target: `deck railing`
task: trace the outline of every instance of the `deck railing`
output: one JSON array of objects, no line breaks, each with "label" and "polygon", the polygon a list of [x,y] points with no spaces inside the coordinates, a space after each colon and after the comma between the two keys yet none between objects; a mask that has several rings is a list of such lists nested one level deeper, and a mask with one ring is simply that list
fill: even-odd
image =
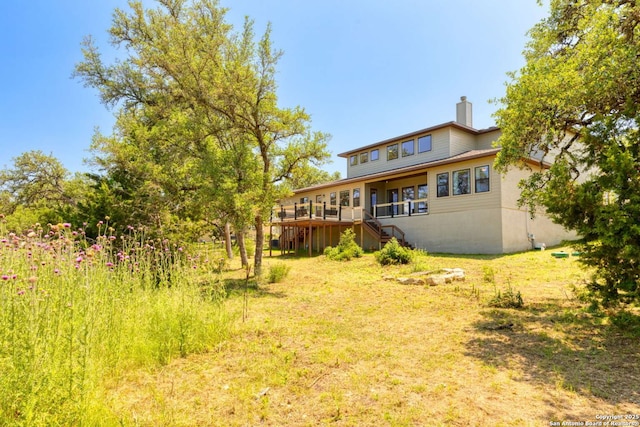
[{"label": "deck railing", "polygon": [[379,242],[384,242],[389,240],[394,237],[402,244],[404,245],[406,241],[405,238],[405,233],[398,227],[392,224],[388,225],[384,225],[381,223],[374,217],[370,214],[364,211],[364,222],[367,226],[370,233],[371,233],[376,237]]},{"label": "deck railing", "polygon": [[[310,219],[316,219],[340,221],[359,221],[364,219],[363,207],[350,207],[338,205],[327,205],[327,202],[320,203],[306,202],[308,203],[295,203],[292,205],[281,205],[272,210],[272,222],[280,221]],[[427,198],[400,202],[378,204],[373,206],[373,217],[378,218],[388,218],[417,215],[423,215],[428,213],[428,209]]]},{"label": "deck railing", "polygon": [[307,219],[316,219],[342,221],[353,221],[362,219],[362,207],[353,208],[344,206],[331,205],[327,205],[326,202],[318,203],[309,202],[307,203],[295,203],[292,205],[282,205],[272,210],[272,219],[274,222],[279,221]]}]

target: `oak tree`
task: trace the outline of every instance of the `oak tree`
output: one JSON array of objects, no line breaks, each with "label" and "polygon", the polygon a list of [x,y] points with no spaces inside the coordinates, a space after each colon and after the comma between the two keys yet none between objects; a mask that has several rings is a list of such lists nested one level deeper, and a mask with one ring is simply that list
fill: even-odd
[{"label": "oak tree", "polygon": [[514,166],[527,167],[524,158],[539,158],[539,165],[522,184],[522,203],[543,207],[553,220],[569,229],[576,230],[582,239],[578,244],[582,262],[596,271],[589,288],[606,304],[622,301],[639,301],[640,264],[640,68],[637,64],[640,57],[640,5],[628,0],[551,0],[550,15],[530,31],[530,40],[524,53],[527,65],[513,74],[495,117],[503,133],[498,142],[502,147],[495,166],[503,172]]},{"label": "oak tree", "polygon": [[302,107],[284,108],[279,106],[277,96],[276,67],[282,53],[272,47],[269,27],[258,41],[254,36],[252,21],[247,19],[241,31],[237,32],[225,20],[225,10],[214,0],[159,0],[157,9],[145,9],[139,1],[130,1],[130,11],[116,9],[110,31],[111,43],[126,50],[126,56],[111,64],[105,63],[90,37],[83,44],[84,61],[78,64],[75,72],[86,84],[99,90],[102,101],[107,106],[117,108],[118,120],[116,131],[109,142],[98,147],[112,158],[128,159],[117,153],[130,150],[137,154],[139,169],[145,170],[148,184],[159,185],[161,195],[178,194],[186,197],[174,197],[171,201],[180,205],[183,213],[207,205],[210,213],[230,220],[239,231],[246,232],[249,222],[256,230],[255,268],[258,273],[262,263],[264,237],[263,228],[273,205],[283,196],[281,183],[293,174],[297,167],[320,163],[328,157],[326,146],[327,134],[311,131],[310,117]]}]

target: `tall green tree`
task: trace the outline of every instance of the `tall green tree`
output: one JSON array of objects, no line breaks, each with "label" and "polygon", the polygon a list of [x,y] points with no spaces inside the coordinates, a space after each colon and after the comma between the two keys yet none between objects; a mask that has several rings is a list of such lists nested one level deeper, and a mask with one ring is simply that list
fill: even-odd
[{"label": "tall green tree", "polygon": [[24,153],[13,159],[14,163],[12,168],[8,168],[0,171],[0,188],[8,194],[16,205],[32,206],[44,202],[48,204],[57,206],[76,203],[69,191],[66,184],[70,177],[69,173],[57,159],[50,155],[45,155],[42,151],[36,150]]},{"label": "tall green tree", "polygon": [[13,159],[13,165],[0,171],[0,209],[4,215],[9,216],[7,220],[11,228],[16,231],[32,227],[35,222],[46,223],[68,222],[79,220],[81,224],[85,219],[81,218],[79,205],[87,196],[89,190],[87,178],[80,174],[71,175],[58,159],[51,155],[47,155],[38,150],[23,153]]},{"label": "tall green tree", "polygon": [[165,195],[189,192],[190,198],[173,198],[184,206],[195,207],[196,203],[185,203],[186,199],[210,206],[209,212],[232,220],[237,230],[246,231],[248,217],[256,232],[255,268],[258,273],[262,264],[265,220],[285,187],[277,185],[292,175],[297,167],[324,161],[328,156],[326,148],[327,135],[311,131],[309,115],[301,107],[281,108],[277,103],[276,67],[282,52],[272,49],[269,27],[260,40],[256,41],[252,22],[247,20],[241,32],[235,32],[225,20],[226,11],[214,0],[159,0],[157,9],[145,10],[140,2],[131,0],[129,12],[116,9],[110,33],[112,45],[126,48],[127,56],[111,65],[105,64],[90,37],[84,44],[84,61],[77,65],[76,73],[87,85],[99,89],[103,104],[118,108],[117,133],[109,144],[100,147],[111,156],[124,149],[146,154],[138,161],[150,170],[148,182],[159,184]]},{"label": "tall green tree", "polygon": [[544,207],[553,219],[567,228],[576,230],[582,237],[579,247],[582,253],[581,261],[596,270],[590,286],[606,305],[618,301],[639,301],[640,261],[640,79],[640,5],[628,0],[551,0],[550,15],[530,31],[531,39],[524,53],[526,65],[512,76],[496,116],[502,135],[498,142],[502,147],[496,165],[503,172],[514,166],[525,167],[524,158],[532,156],[541,159],[540,165],[522,184],[522,202]]}]

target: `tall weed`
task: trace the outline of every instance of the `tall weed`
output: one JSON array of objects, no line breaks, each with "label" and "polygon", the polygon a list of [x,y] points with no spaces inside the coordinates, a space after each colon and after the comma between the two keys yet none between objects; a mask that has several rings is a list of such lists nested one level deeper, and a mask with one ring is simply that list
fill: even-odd
[{"label": "tall weed", "polygon": [[130,368],[166,364],[173,358],[208,349],[225,338],[230,323],[218,299],[204,298],[198,284],[200,276],[209,274],[208,260],[188,255],[181,248],[166,241],[144,241],[144,232],[131,228],[121,237],[112,236],[113,230],[107,227],[95,243],[85,240],[82,229],[73,230],[70,224],[53,225],[47,229],[37,226],[23,235],[7,234],[0,222],[0,373],[0,425],[34,426],[92,424],[109,412],[100,398],[104,382]]}]

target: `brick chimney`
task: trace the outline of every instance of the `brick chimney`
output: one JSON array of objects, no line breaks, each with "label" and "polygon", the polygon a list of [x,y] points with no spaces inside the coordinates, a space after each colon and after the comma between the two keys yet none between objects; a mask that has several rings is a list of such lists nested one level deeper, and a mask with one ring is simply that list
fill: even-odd
[{"label": "brick chimney", "polygon": [[467,96],[461,96],[460,102],[456,104],[456,122],[469,127],[472,127],[472,104],[467,101]]}]

